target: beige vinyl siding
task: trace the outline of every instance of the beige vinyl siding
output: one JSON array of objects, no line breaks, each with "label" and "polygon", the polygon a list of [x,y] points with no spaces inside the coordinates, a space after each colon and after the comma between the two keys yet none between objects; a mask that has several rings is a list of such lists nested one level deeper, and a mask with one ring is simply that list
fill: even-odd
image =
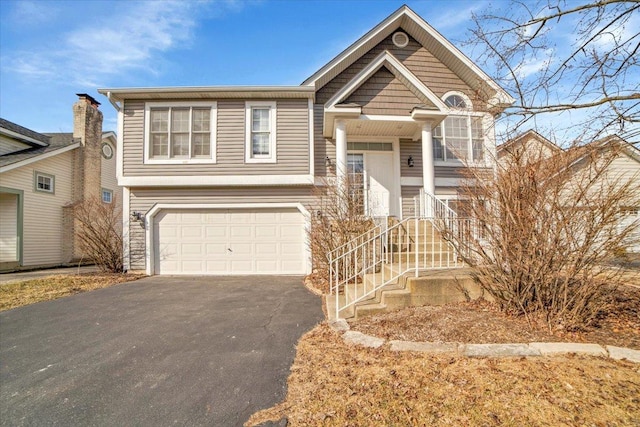
[{"label": "beige vinyl siding", "polygon": [[[422,141],[414,141],[410,139],[401,139],[399,144],[400,148],[400,155],[401,177],[422,177],[423,168],[422,155]],[[414,167],[409,167],[407,161],[410,156],[414,159]]]},{"label": "beige vinyl siding", "polygon": [[415,216],[416,214],[414,207],[414,197],[419,196],[420,190],[421,187],[415,186],[401,186],[402,212],[402,217],[405,218]]},{"label": "beige vinyl siding", "polygon": [[[307,99],[279,100],[276,104],[276,151],[277,163],[257,163],[245,164],[245,102],[241,100],[217,100],[216,164],[144,164],[144,109],[145,105],[143,101],[126,101],[125,106],[123,139],[124,145],[123,167],[125,177],[142,176],[165,176],[169,175],[182,176],[263,175],[263,174],[276,175],[309,174],[310,153],[308,103]],[[176,102],[187,102],[190,100],[176,100]]]},{"label": "beige vinyl siding", "polygon": [[360,105],[364,114],[381,115],[393,115],[408,116],[413,108],[429,101],[419,99],[401,82],[388,70],[384,67],[379,70],[368,80],[364,83],[345,100],[345,103],[354,103]]},{"label": "beige vinyl siding", "polygon": [[415,40],[409,35],[409,44],[403,48],[396,47],[393,43],[391,35],[365,54],[349,67],[321,88],[317,93],[316,102],[324,104],[341,88],[346,84],[361,70],[381,53],[386,50],[399,60],[413,73],[432,91],[440,98],[447,92],[453,90],[462,92],[469,96],[474,104],[474,110],[482,110],[483,106],[476,98],[475,92],[462,80]]},{"label": "beige vinyl siding", "polygon": [[[236,204],[269,203],[302,203],[311,213],[315,212],[316,203],[313,189],[309,187],[227,187],[223,188],[140,188],[132,189],[130,195],[130,214],[135,211],[145,214],[156,204]],[[131,270],[142,270],[146,268],[144,256],[145,252],[145,228],[139,223],[132,220],[130,224],[130,242]]]},{"label": "beige vinyl siding", "polygon": [[[115,146],[110,144],[113,150],[113,155],[110,160],[101,156],[101,187],[113,191],[113,200],[117,208],[122,210],[122,188],[118,186],[116,174],[116,159],[117,155]],[[121,232],[121,222],[118,222],[119,227],[118,231]]]},{"label": "beige vinyl siding", "polygon": [[[63,234],[63,206],[72,200],[72,166],[75,149],[67,152],[0,174],[0,186],[24,191],[23,246],[23,265],[29,266],[58,264],[64,262],[62,250]],[[55,195],[34,191],[34,171],[55,176]]]},{"label": "beige vinyl siding", "polygon": [[31,146],[12,139],[3,135],[0,135],[0,155],[3,155],[23,150],[28,148]]},{"label": "beige vinyl siding", "polygon": [[335,143],[323,136],[324,106],[320,104],[314,104],[314,149],[315,171],[315,175],[321,179],[336,172],[327,167],[326,162],[327,156],[332,161],[331,165],[335,165]]},{"label": "beige vinyl siding", "polygon": [[465,167],[441,166],[434,166],[434,173],[435,177],[440,178],[464,178],[465,176],[464,171]]},{"label": "beige vinyl siding", "polygon": [[18,235],[17,237],[18,226],[17,222],[18,218],[18,195],[9,193],[0,193],[0,262],[13,262],[18,261]]}]

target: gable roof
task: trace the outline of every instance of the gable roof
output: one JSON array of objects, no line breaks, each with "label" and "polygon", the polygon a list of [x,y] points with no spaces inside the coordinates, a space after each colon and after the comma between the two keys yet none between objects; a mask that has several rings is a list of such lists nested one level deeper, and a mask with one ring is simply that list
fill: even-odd
[{"label": "gable roof", "polygon": [[351,65],[362,56],[400,27],[426,48],[437,58],[455,73],[472,88],[488,90],[491,97],[490,103],[503,108],[513,103],[514,99],[466,56],[411,9],[404,5],[397,10],[350,46],[302,83],[303,86],[313,86],[318,90]]},{"label": "gable roof", "polygon": [[72,133],[50,133],[48,134],[40,134],[47,137],[49,142],[48,145],[41,147],[36,147],[0,156],[0,172],[5,172],[31,162],[43,159],[79,147],[80,143],[80,139],[74,139]]},{"label": "gable roof", "polygon": [[384,51],[372,61],[345,85],[325,104],[325,108],[329,109],[333,108],[344,101],[363,84],[371,78],[378,71],[383,67],[387,69],[415,95],[419,98],[425,99],[439,111],[448,111],[448,108],[440,98],[436,95],[406,67],[388,51]]},{"label": "gable roof", "polygon": [[530,129],[525,132],[520,134],[513,138],[498,146],[497,149],[498,152],[509,149],[517,145],[533,139],[540,143],[544,146],[548,148],[552,151],[562,151],[562,148],[557,145],[534,130]]},{"label": "gable roof", "polygon": [[43,147],[48,145],[49,141],[49,137],[43,134],[37,132],[4,119],[0,118],[0,133],[18,141],[29,145],[33,147]]}]

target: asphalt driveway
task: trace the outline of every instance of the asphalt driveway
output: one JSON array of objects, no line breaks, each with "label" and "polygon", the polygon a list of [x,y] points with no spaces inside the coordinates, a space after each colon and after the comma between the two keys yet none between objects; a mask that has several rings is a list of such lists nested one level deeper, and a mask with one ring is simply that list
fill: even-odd
[{"label": "asphalt driveway", "polygon": [[92,425],[201,425],[224,426],[242,425],[254,411],[271,406],[284,398],[287,377],[295,352],[294,346],[300,336],[323,318],[320,299],[304,289],[301,277],[266,276],[261,277],[153,277],[48,302],[40,303],[0,313],[0,425],[59,425],[63,426]]}]

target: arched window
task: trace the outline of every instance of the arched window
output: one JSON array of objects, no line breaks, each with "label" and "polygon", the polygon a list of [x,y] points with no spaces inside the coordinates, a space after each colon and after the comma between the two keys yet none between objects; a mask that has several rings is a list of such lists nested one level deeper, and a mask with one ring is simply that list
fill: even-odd
[{"label": "arched window", "polygon": [[439,125],[433,131],[433,150],[434,160],[447,161],[455,160],[478,161],[482,160],[484,156],[484,134],[481,116],[472,116],[469,112],[472,108],[470,100],[465,95],[458,93],[447,93],[444,97],[444,103],[454,111]]},{"label": "arched window", "polygon": [[466,102],[464,98],[460,95],[456,94],[452,94],[445,99],[444,102],[447,106],[457,109],[467,109],[468,107]]}]

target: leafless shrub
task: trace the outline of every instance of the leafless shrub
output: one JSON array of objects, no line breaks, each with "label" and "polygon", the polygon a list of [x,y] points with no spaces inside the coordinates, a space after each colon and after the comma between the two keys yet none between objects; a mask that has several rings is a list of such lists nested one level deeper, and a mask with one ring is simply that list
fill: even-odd
[{"label": "leafless shrub", "polygon": [[640,205],[637,183],[640,177],[624,178],[611,164],[626,146],[625,142],[608,140],[605,144],[597,143],[576,147],[548,156],[525,154],[518,151],[506,152],[498,159],[495,173],[487,173],[487,169],[467,168],[469,176],[463,191],[470,214],[475,220],[476,227],[471,239],[464,240],[450,230],[447,234],[473,269],[476,281],[496,300],[503,310],[530,317],[542,315],[549,328],[574,329],[594,323],[605,306],[611,292],[620,277],[620,270],[607,265],[615,256],[626,252],[627,247],[637,238],[637,224],[620,225],[621,209]]},{"label": "leafless shrub", "polygon": [[104,272],[122,273],[123,269],[122,247],[123,243],[122,235],[118,232],[121,215],[121,210],[115,200],[110,204],[104,203],[99,198],[92,198],[74,206],[74,218],[79,226],[77,233],[77,241],[80,249],[85,256],[89,258]]},{"label": "leafless shrub", "polygon": [[314,271],[325,281],[329,279],[329,254],[336,249],[344,245],[356,237],[361,235],[375,227],[372,219],[366,216],[364,210],[364,195],[362,191],[362,183],[353,178],[346,178],[342,183],[334,179],[326,179],[322,186],[316,187],[315,194],[319,204],[314,211],[309,232],[309,239],[313,260]]}]

